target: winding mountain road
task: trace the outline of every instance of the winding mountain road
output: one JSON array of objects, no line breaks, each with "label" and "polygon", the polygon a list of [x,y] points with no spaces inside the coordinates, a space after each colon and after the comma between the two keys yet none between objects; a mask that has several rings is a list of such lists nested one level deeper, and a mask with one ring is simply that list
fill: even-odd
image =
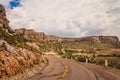
[{"label": "winding mountain road", "polygon": [[28,80],[120,80],[120,75],[117,75],[106,70],[106,68],[103,68],[99,66],[93,64],[81,63],[74,61],[75,60],[62,59],[58,57],[54,56],[47,56],[47,57],[49,61],[49,65],[41,72],[27,79]]}]

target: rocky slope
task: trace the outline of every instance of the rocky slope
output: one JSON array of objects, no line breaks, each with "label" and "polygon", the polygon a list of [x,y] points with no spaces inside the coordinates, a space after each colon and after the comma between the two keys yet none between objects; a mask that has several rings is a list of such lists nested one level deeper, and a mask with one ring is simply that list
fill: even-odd
[{"label": "rocky slope", "polygon": [[12,46],[11,46],[7,43],[4,41],[0,41],[1,42],[0,47],[1,47],[0,50],[0,78],[3,78],[10,77],[19,73],[24,73],[24,72],[27,68],[31,68],[35,65],[40,63],[41,61],[42,63],[42,59],[40,55],[36,53],[34,53],[28,50],[21,48],[16,48]]},{"label": "rocky slope", "polygon": [[20,73],[24,73],[25,70],[29,68],[32,68],[34,65],[42,63],[42,59],[41,54],[35,52],[35,49],[34,51],[30,50],[33,49],[33,48],[26,44],[25,45],[24,39],[21,38],[23,37],[16,37],[18,36],[14,35],[14,31],[9,27],[9,22],[6,17],[6,12],[3,6],[1,4],[0,6],[0,80],[3,79],[5,79],[6,80],[7,78]]},{"label": "rocky slope", "polygon": [[6,12],[3,6],[1,4],[0,6],[0,30],[4,31],[6,34],[12,32],[12,30],[9,26],[9,22],[6,17]]}]

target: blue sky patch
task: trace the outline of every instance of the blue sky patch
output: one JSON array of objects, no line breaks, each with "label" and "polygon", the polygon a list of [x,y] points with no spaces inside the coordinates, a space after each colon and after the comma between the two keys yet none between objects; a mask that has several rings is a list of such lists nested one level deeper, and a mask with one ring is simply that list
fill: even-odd
[{"label": "blue sky patch", "polygon": [[12,2],[11,0],[9,4],[11,9],[15,9],[13,8],[20,6],[20,0],[12,0]]}]

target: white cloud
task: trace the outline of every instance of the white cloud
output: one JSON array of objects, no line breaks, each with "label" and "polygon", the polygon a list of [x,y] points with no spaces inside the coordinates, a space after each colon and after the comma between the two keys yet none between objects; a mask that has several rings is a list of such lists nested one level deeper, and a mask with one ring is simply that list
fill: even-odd
[{"label": "white cloud", "polygon": [[[120,0],[78,0],[33,0],[21,0],[21,6],[19,7],[17,7],[11,10],[12,9],[7,9],[7,14],[9,21],[10,19],[10,24],[12,27],[13,28],[22,28],[22,27],[35,29],[36,31],[40,31],[44,32],[48,34],[52,34],[62,36],[75,37],[93,35],[115,35],[120,37],[120,26],[119,28],[120,20],[120,13],[119,15],[120,9]],[[0,3],[4,4],[4,6],[7,6],[9,1],[11,0],[1,0]],[[3,3],[6,2],[6,4]],[[5,7],[7,8],[9,7]]]}]

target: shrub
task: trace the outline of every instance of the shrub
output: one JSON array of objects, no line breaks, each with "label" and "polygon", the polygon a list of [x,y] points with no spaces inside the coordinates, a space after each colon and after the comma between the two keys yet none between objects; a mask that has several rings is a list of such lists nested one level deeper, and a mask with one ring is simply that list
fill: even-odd
[{"label": "shrub", "polygon": [[86,60],[86,58],[82,56],[80,56],[76,59],[80,62],[85,62]]},{"label": "shrub", "polygon": [[64,52],[60,50],[58,55],[64,55]]}]

